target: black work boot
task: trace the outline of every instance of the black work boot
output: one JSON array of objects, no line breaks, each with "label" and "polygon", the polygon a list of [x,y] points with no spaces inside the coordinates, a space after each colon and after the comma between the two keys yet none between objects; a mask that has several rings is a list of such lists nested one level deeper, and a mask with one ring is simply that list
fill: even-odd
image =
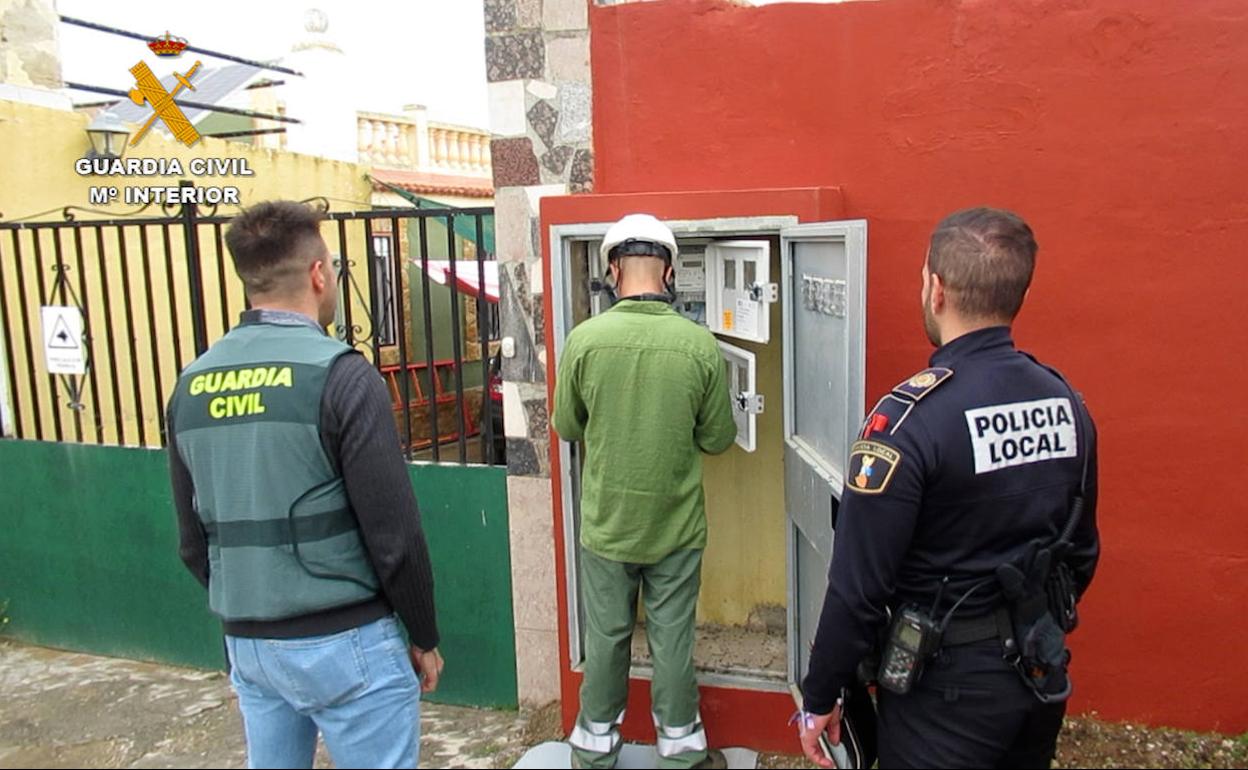
[{"label": "black work boot", "polygon": [[708,750],[706,758],[694,766],[697,769],[723,770],[728,767],[726,757],[722,751],[715,749]]}]

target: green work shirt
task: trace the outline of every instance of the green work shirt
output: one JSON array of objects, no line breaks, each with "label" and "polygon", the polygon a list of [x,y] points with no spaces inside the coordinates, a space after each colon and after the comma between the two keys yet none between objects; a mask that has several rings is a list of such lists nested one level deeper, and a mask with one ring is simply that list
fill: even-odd
[{"label": "green work shirt", "polygon": [[731,446],[737,434],[726,379],[724,358],[712,333],[679,315],[664,302],[623,300],[603,314],[578,325],[569,335],[559,364],[552,424],[564,441],[584,441],[586,455],[581,484],[581,544],[606,559],[649,565],[680,549],[706,547],[706,526],[701,453],[720,454]]}]

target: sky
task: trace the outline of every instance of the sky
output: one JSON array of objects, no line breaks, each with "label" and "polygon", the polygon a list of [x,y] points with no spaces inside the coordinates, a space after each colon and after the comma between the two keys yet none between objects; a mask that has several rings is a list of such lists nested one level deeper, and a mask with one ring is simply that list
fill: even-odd
[{"label": "sky", "polygon": [[[168,31],[194,45],[251,59],[272,60],[287,54],[292,44],[309,36],[304,27],[305,11],[317,7],[329,16],[328,37],[342,49],[355,73],[356,109],[400,114],[406,104],[425,104],[433,120],[483,128],[488,128],[488,102],[485,71],[483,3],[478,0],[321,0],[295,2],[288,0],[210,0],[189,3],[151,0],[102,3],[97,0],[56,0],[59,14],[155,37]],[[128,69],[142,57],[159,76],[185,68],[185,57],[159,61],[142,42],[62,23],[59,28],[64,80],[125,90],[134,86]],[[74,91],[75,102],[103,99]],[[206,67],[218,61],[199,55]]]}]

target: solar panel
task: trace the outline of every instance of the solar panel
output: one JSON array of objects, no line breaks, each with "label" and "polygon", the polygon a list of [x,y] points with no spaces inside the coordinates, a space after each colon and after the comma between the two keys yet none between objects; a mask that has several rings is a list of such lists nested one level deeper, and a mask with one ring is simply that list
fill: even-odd
[{"label": "solar panel", "polygon": [[[248,65],[234,64],[204,70],[190,81],[195,87],[194,91],[184,89],[174,100],[181,98],[208,104],[220,105],[231,95],[249,83],[261,72],[260,68]],[[105,108],[126,123],[144,123],[151,116],[151,107],[146,104],[138,106],[128,99],[121,99]],[[182,106],[183,112],[192,125],[212,113],[209,110]],[[161,83],[169,93],[179,84],[173,74],[160,79]]]}]

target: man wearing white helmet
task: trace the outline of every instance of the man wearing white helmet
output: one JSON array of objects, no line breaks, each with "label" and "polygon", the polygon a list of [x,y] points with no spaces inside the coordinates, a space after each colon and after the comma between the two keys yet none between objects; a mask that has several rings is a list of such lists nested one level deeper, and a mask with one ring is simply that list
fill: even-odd
[{"label": "man wearing white helmet", "polygon": [[613,767],[621,747],[619,731],[626,703],[632,639],[639,590],[645,604],[648,639],[653,662],[652,709],[661,768],[725,767],[721,752],[709,752],[700,715],[692,655],[702,556],[706,535],[701,453],[718,454],[730,448],[736,434],[722,356],[712,334],[673,311],[669,287],[677,245],[671,230],[653,216],[633,213],[611,226],[602,244],[619,300],[610,310],[579,325],[569,334],[559,366],[552,423],[564,441],[585,441],[581,507],[581,587],[585,613],[585,664],[578,720],[570,737],[574,767]]}]

